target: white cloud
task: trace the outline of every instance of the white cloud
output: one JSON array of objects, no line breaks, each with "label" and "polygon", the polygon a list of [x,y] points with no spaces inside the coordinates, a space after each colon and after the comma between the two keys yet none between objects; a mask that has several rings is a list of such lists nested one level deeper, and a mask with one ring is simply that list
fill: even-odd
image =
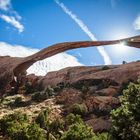
[{"label": "white cloud", "polygon": [[[65,4],[59,1],[60,0],[55,0],[56,4],[62,8],[62,10],[74,20],[77,25],[78,23],[78,25],[81,29],[82,30],[88,35],[91,40],[96,41],[97,40],[94,35],[93,33],[92,35],[92,33],[81,19],[78,18],[77,15],[76,15],[64,5]],[[103,57],[105,65],[111,64],[112,63],[110,58],[106,51],[105,51],[104,47],[100,46],[101,47],[97,47],[98,50],[102,57]]]},{"label": "white cloud", "polygon": [[23,32],[24,28],[24,27],[15,17],[11,16],[4,15],[0,15],[0,18],[4,20],[6,22],[10,24],[16,28],[17,28],[20,33]]},{"label": "white cloud", "polygon": [[19,45],[12,45],[5,42],[0,42],[0,56],[4,56],[8,55],[12,57],[25,57],[33,54],[39,51],[39,49],[35,49],[29,48]]},{"label": "white cloud", "polygon": [[[24,31],[24,27],[20,22],[21,18],[22,18],[12,7],[11,0],[0,0],[0,14],[1,12],[0,18],[6,22],[10,24],[16,28],[17,28],[20,33]],[[3,13],[5,14],[2,14]]]},{"label": "white cloud", "polygon": [[[37,75],[42,75],[42,76],[51,71],[54,71],[59,70],[66,67],[75,66],[79,66],[84,65],[79,62],[78,61],[75,57],[66,53],[62,53],[58,54],[48,58],[41,61],[39,61],[33,64],[27,71],[28,75],[29,74],[33,73]],[[29,48],[22,46],[16,45],[12,45],[4,42],[0,42],[0,56],[4,56],[8,55],[14,57],[25,57],[35,53],[39,51],[39,49],[35,49]]]},{"label": "white cloud", "polygon": [[136,30],[140,30],[140,16],[138,16],[135,20],[133,26],[134,24],[134,29]]},{"label": "white cloud", "polygon": [[8,0],[0,0],[0,9],[6,11],[10,8],[11,4],[10,2],[12,1]]}]

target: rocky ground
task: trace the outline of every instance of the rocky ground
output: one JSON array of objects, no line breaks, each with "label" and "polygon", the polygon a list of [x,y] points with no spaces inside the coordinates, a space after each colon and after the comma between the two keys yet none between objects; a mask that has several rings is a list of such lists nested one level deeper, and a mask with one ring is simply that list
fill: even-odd
[{"label": "rocky ground", "polygon": [[[49,72],[46,76],[42,77],[38,77],[34,75],[29,75],[23,78],[20,86],[16,95],[10,95],[6,96],[1,99],[0,108],[0,118],[7,114],[12,113],[16,111],[20,111],[26,113],[30,116],[31,120],[37,115],[44,109],[48,106],[52,111],[50,117],[51,119],[56,118],[62,117],[70,113],[76,113],[80,114],[85,122],[93,128],[94,132],[101,132],[109,130],[111,123],[109,118],[110,116],[110,111],[114,108],[119,107],[119,101],[118,97],[122,94],[122,91],[130,81],[136,81],[140,73],[140,62],[133,62],[128,64],[118,65],[105,66],[91,67],[76,67],[68,68],[55,72]],[[31,98],[35,93],[37,97],[37,101]],[[18,97],[21,97],[22,99],[16,103],[15,102]],[[27,83],[29,84],[27,88]],[[21,100],[22,102],[20,106]],[[12,105],[15,103],[16,105]]]}]

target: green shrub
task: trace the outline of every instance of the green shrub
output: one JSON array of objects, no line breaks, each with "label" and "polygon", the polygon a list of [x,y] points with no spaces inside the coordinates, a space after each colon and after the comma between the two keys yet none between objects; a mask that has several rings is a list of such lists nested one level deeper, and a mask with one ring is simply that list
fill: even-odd
[{"label": "green shrub", "polygon": [[84,85],[84,87],[83,85],[81,90],[83,94],[84,92],[84,94],[88,92],[89,91],[89,87]]},{"label": "green shrub", "polygon": [[43,131],[37,124],[33,123],[34,124],[31,124],[24,128],[22,132],[18,138],[17,140],[21,140],[19,139],[26,140],[46,140],[46,137],[44,132]]},{"label": "green shrub", "polygon": [[36,101],[37,102],[38,102],[48,99],[49,96],[48,93],[47,93],[43,91],[39,92],[35,92],[32,96],[32,100]]},{"label": "green shrub", "polygon": [[26,93],[26,89],[25,85],[21,86],[20,86],[17,92],[17,94],[25,94]]},{"label": "green shrub", "polygon": [[72,105],[71,109],[71,113],[81,115],[82,116],[86,114],[87,113],[87,109],[85,105],[83,104],[78,104],[76,103]]},{"label": "green shrub", "polygon": [[140,139],[140,82],[138,79],[138,83],[134,84],[135,83],[130,83],[127,89],[123,91],[123,96],[120,97],[121,106],[115,110],[114,109],[111,113],[112,125],[112,135],[118,139],[126,140],[136,140]]},{"label": "green shrub", "polygon": [[76,123],[83,123],[83,120],[82,120],[80,115],[75,115],[71,113],[70,114],[66,116],[65,121],[65,125],[68,126],[69,126]]},{"label": "green shrub", "polygon": [[110,133],[107,133],[95,134],[92,129],[92,128],[85,124],[81,117],[79,116],[81,115],[75,115],[71,113],[70,114],[66,116],[65,121],[65,127],[66,127],[64,132],[60,138],[60,140],[112,140],[109,134]]},{"label": "green shrub", "polygon": [[0,131],[3,136],[7,136],[10,138],[8,139],[15,140],[44,140],[46,139],[45,136],[44,132],[41,129],[38,125],[33,123],[34,124],[29,124],[29,121],[26,114],[22,114],[19,112],[16,113],[4,116],[0,121]]},{"label": "green shrub", "polygon": [[51,96],[55,95],[54,89],[50,86],[46,86],[48,87],[45,89],[45,93],[46,91],[50,97]]},{"label": "green shrub", "polygon": [[49,130],[52,135],[57,139],[59,139],[61,136],[63,132],[64,130],[65,132],[64,125],[65,125],[64,120],[59,118],[60,119],[57,119],[51,122],[49,126]]},{"label": "green shrub", "polygon": [[22,97],[17,97],[14,102],[10,102],[9,104],[11,108],[19,107],[23,107],[27,106],[31,104],[31,103],[30,99],[29,101],[22,101]]},{"label": "green shrub", "polygon": [[63,140],[92,140],[95,136],[96,135],[92,132],[92,128],[89,127],[83,123],[74,123],[76,124],[71,125],[68,130],[69,131],[64,132],[64,133],[60,139]]},{"label": "green shrub", "polygon": [[35,90],[35,87],[33,87],[31,81],[30,83],[29,81],[25,83],[25,94],[29,94],[35,92],[36,88]]},{"label": "green shrub", "polygon": [[107,133],[104,132],[102,133],[98,133],[94,136],[94,140],[116,140],[112,138],[110,134],[106,132]]},{"label": "green shrub", "polygon": [[49,120],[48,116],[50,112],[50,109],[47,108],[47,109],[41,112],[40,112],[35,121],[36,121],[36,123],[40,125],[41,128],[46,128],[46,125],[49,125]]},{"label": "green shrub", "polygon": [[111,69],[107,66],[103,66],[102,69],[102,70],[106,70]]},{"label": "green shrub", "polygon": [[34,93],[33,92],[32,99],[33,100],[39,102],[47,99],[51,96],[55,95],[54,89],[49,86],[44,90],[42,91],[38,91]]},{"label": "green shrub", "polygon": [[22,97],[17,97],[13,103],[12,106],[20,106],[23,102],[22,101]]},{"label": "green shrub", "polygon": [[12,137],[16,134],[23,128],[25,127],[27,122],[28,122],[28,119],[26,114],[22,114],[18,112],[16,113],[4,116],[0,121],[0,131],[3,135],[7,135],[11,137]]}]

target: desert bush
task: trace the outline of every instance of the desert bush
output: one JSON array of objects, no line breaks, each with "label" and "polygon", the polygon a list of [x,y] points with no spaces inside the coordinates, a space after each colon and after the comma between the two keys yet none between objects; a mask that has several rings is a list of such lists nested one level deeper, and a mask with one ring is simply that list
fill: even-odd
[{"label": "desert bush", "polygon": [[20,106],[23,102],[22,101],[22,97],[16,97],[15,101],[13,102],[11,106]]},{"label": "desert bush", "polygon": [[17,132],[16,130],[17,130],[17,128],[14,130],[11,131],[10,139],[13,140],[46,140],[46,136],[42,129],[36,124],[34,123],[32,124],[23,124],[22,128],[19,128]]},{"label": "desert bush", "polygon": [[123,91],[123,95],[120,98],[121,105],[120,107],[116,109],[111,112],[112,126],[112,133],[113,137],[116,137],[116,139],[121,140],[121,139],[124,140],[136,140],[140,139],[140,80],[138,80],[138,83],[130,83],[127,89]]},{"label": "desert bush", "polygon": [[116,140],[112,138],[110,134],[111,133],[105,132],[101,132],[103,133],[98,133],[95,135],[93,140]]},{"label": "desert bush", "polygon": [[47,99],[51,96],[55,95],[54,89],[52,87],[48,86],[45,90],[41,91],[38,91],[32,94],[32,100],[39,102]]},{"label": "desert bush", "polygon": [[28,118],[26,114],[23,114],[19,112],[16,113],[4,116],[0,121],[0,131],[3,136],[9,136],[7,137],[11,140],[43,140],[47,139],[44,137],[46,137],[44,133],[38,125],[34,123],[33,124],[29,124],[29,122]]},{"label": "desert bush", "polygon": [[20,107],[24,107],[30,105],[31,103],[30,99],[29,101],[22,101],[22,97],[16,97],[15,101],[14,102],[10,102],[8,105],[12,108]]},{"label": "desert bush", "polygon": [[45,88],[45,92],[47,92],[49,96],[51,96],[55,95],[54,89],[50,86],[48,86]]},{"label": "desert bush", "polygon": [[45,100],[49,98],[49,96],[47,92],[43,91],[39,92],[37,92],[33,93],[32,97],[31,97],[33,101],[39,102]]},{"label": "desert bush", "polygon": [[102,70],[106,70],[111,69],[107,66],[103,66],[102,69]]},{"label": "desert bush", "polygon": [[59,139],[62,135],[65,130],[64,125],[65,124],[63,119],[61,118],[59,118],[55,120],[50,123],[49,128],[50,133],[57,139]]},{"label": "desert bush", "polygon": [[99,133],[95,134],[92,129],[92,128],[85,124],[80,115],[75,115],[71,113],[68,115],[67,115],[64,121],[65,125],[64,123],[65,128],[64,132],[60,138],[60,140],[112,140],[109,133]]},{"label": "desert bush", "polygon": [[17,94],[25,94],[26,93],[26,89],[25,85],[21,86],[20,86],[17,92]]},{"label": "desert bush", "polygon": [[25,126],[28,121],[27,115],[26,114],[22,114],[18,112],[16,113],[4,116],[0,121],[0,131],[3,135],[7,135],[11,137],[12,137],[17,133],[24,127],[25,127]]},{"label": "desert bush", "polygon": [[64,89],[67,88],[71,87],[70,83],[66,83],[62,82],[53,87],[53,89],[56,95],[57,92],[58,93]]},{"label": "desert bush", "polygon": [[81,90],[83,94],[84,92],[84,94],[88,92],[89,91],[89,87],[84,85],[84,87],[83,85]]},{"label": "desert bush", "polygon": [[49,120],[48,116],[50,112],[50,109],[48,108],[45,110],[40,112],[35,121],[38,125],[39,124],[40,127],[42,128],[46,128],[46,125],[49,125]]},{"label": "desert bush", "polygon": [[29,94],[35,92],[36,90],[36,88],[32,86],[32,83],[30,82],[26,82],[25,85],[25,94]]},{"label": "desert bush", "polygon": [[89,127],[83,123],[76,123],[72,125],[71,125],[67,131],[65,132],[64,133],[60,139],[63,140],[92,140],[93,139],[95,135],[92,130],[93,129]]},{"label": "desert bush", "polygon": [[76,103],[72,105],[71,109],[71,113],[76,114],[83,116],[86,115],[87,111],[86,105],[82,104],[80,104]]},{"label": "desert bush", "polygon": [[16,140],[21,140],[19,139],[26,140],[46,140],[46,138],[45,134],[41,128],[35,123],[29,125],[23,129],[21,134],[17,136],[20,136],[16,138],[19,138]]},{"label": "desert bush", "polygon": [[67,127],[73,124],[78,123],[83,123],[83,120],[82,120],[80,115],[75,115],[71,113],[70,114],[66,116],[65,121],[65,126],[67,126]]}]

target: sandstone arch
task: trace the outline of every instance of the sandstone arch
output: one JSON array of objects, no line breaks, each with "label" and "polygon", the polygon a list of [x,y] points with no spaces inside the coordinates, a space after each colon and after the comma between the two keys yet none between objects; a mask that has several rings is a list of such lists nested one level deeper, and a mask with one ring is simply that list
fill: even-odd
[{"label": "sandstone arch", "polygon": [[59,53],[64,52],[64,51],[78,48],[82,48],[99,46],[106,45],[110,45],[119,43],[124,42],[129,46],[133,47],[140,48],[140,36],[136,36],[136,37],[127,38],[118,40],[108,41],[86,41],[72,42],[68,42],[56,44],[44,49],[43,49],[37,53],[30,56],[24,58],[4,56],[2,57],[0,57],[0,93],[4,92],[5,88],[9,84],[13,81],[15,76],[18,77],[24,73],[25,73],[28,68],[34,63],[40,60],[42,60],[49,57]]}]

